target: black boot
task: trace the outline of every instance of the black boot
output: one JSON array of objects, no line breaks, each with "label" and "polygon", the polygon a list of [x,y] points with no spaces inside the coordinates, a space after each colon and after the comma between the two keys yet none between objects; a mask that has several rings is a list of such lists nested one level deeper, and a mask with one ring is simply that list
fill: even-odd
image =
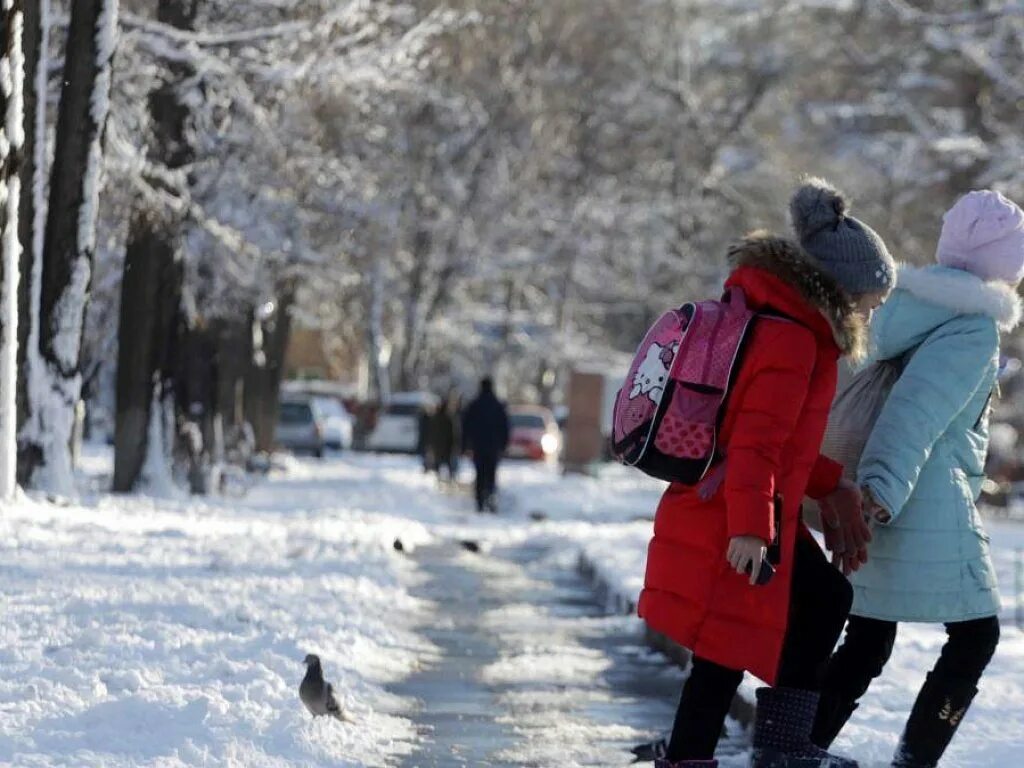
[{"label": "black boot", "polygon": [[664,759],[655,759],[655,768],[717,768],[718,764],[717,760],[686,760],[674,762]]},{"label": "black boot", "polygon": [[892,764],[894,768],[935,768],[951,741],[977,692],[977,688],[973,684],[954,681],[943,681],[930,673],[921,689],[912,710]]},{"label": "black boot", "polygon": [[818,706],[819,694],[811,691],[785,688],[762,688],[757,691],[757,707],[751,768],[859,768],[855,761],[832,755],[811,742],[810,735]]},{"label": "black boot", "polygon": [[824,749],[828,749],[846,724],[859,705],[835,694],[822,692],[814,724],[811,733],[811,741],[816,745]]}]

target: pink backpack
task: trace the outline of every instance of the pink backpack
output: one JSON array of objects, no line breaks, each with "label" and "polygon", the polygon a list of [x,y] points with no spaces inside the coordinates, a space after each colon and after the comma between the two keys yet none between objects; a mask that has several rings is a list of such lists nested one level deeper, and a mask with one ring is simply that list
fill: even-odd
[{"label": "pink backpack", "polygon": [[695,486],[704,479],[715,460],[722,458],[717,449],[717,437],[720,419],[748,333],[757,314],[748,309],[742,289],[730,288],[721,300],[690,303],[665,313],[648,331],[639,347],[626,380],[615,400],[611,449],[616,459],[659,479]]}]

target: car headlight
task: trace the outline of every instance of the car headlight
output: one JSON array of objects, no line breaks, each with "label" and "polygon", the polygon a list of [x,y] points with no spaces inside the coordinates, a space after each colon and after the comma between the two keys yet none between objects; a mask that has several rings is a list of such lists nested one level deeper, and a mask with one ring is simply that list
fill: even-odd
[{"label": "car headlight", "polygon": [[549,433],[545,433],[541,438],[540,442],[542,450],[545,454],[554,454],[558,449],[558,438],[553,434]]}]

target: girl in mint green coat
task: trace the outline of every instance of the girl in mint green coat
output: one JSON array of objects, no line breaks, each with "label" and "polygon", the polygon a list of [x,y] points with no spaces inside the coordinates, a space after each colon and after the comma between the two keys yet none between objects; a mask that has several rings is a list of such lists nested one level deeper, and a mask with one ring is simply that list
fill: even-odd
[{"label": "girl in mint green coat", "polygon": [[976,507],[983,479],[988,443],[988,405],[997,380],[1000,334],[1017,326],[1022,314],[1016,287],[1024,276],[1024,211],[995,191],[966,194],[945,216],[935,266],[902,269],[894,295],[872,321],[873,359],[902,359],[905,366],[873,428],[859,465],[858,480],[865,493],[865,510],[883,524],[875,527],[867,563],[851,576],[855,598],[843,644],[830,661],[814,734],[816,742],[827,748],[856,707],[856,703],[889,659],[900,621],[945,623],[949,637],[911,712],[893,766],[912,768],[936,767],[976,693],[978,680],[994,653],[999,637],[999,598],[987,537]]}]

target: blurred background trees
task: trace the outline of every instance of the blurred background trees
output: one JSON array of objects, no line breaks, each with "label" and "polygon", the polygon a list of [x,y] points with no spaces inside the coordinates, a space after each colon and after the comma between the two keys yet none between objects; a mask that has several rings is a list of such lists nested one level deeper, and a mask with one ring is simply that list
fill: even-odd
[{"label": "blurred background trees", "polygon": [[[800,173],[826,175],[848,190],[856,212],[878,228],[901,260],[930,259],[943,211],[964,190],[987,185],[1024,200],[1024,4],[1008,0],[347,0],[109,0],[91,5],[119,12],[92,269],[80,353],[59,367],[79,379],[92,426],[116,433],[118,489],[159,481],[160,456],[179,449],[214,453],[225,429],[248,421],[258,445],[269,446],[285,357],[297,334],[312,335],[341,378],[369,399],[394,391],[467,385],[487,371],[511,397],[550,403],[558,400],[570,365],[628,354],[651,318],[667,306],[714,291],[723,275],[726,242],[757,226],[784,230],[787,193]],[[52,366],[53,346],[38,334],[54,322],[55,301],[40,301],[39,228],[57,225],[37,208],[65,142],[57,118],[63,73],[79,10],[66,0],[27,0],[25,25],[27,129],[22,165],[22,236],[22,370]],[[66,414],[71,390],[23,383],[19,391],[23,482],[44,483],[37,415],[48,397]]]}]

